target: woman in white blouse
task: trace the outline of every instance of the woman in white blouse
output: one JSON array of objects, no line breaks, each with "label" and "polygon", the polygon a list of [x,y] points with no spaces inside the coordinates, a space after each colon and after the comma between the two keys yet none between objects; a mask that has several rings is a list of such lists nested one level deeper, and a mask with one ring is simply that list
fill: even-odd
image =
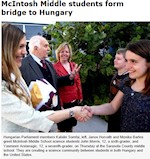
[{"label": "woman in white blouse", "polygon": [[[82,111],[81,107],[74,107],[69,109],[57,111],[48,111],[40,112],[35,110],[32,106],[31,100],[30,93],[27,86],[22,78],[19,68],[26,53],[26,38],[24,32],[18,28],[10,24],[3,24],[2,27],[2,114],[1,112],[2,120],[2,132],[32,132],[37,131],[49,132],[53,124],[69,118],[73,116],[80,121],[85,121],[91,117],[91,114],[87,111]],[[80,71],[78,69],[74,71]]]}]

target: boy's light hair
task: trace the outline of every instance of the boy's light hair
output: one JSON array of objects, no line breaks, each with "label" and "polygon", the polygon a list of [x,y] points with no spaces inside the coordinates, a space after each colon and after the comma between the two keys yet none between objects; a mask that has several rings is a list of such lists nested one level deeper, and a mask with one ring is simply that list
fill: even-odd
[{"label": "boy's light hair", "polygon": [[124,48],[119,48],[116,52],[116,54],[122,54],[125,59],[125,57],[126,49]]}]

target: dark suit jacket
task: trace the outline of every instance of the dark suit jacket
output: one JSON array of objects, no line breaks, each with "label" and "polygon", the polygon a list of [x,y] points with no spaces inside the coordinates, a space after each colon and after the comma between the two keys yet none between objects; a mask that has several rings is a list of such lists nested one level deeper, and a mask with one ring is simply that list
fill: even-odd
[{"label": "dark suit jacket", "polygon": [[[28,55],[28,56],[24,58],[22,62],[22,67],[21,65],[20,70],[25,81],[28,86],[29,86],[31,81],[35,81],[35,80],[44,78],[44,77],[38,65],[34,60],[31,55]],[[74,81],[69,79],[69,76],[58,77],[58,76],[54,68],[52,63],[46,60],[46,63],[48,68],[51,73],[53,82],[51,83],[53,86],[57,91],[58,93],[58,87],[69,85],[71,85],[75,82]]]}]

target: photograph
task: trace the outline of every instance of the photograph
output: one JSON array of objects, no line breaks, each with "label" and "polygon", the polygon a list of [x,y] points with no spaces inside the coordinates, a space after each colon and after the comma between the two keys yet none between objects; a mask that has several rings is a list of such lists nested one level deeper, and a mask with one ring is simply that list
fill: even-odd
[{"label": "photograph", "polygon": [[57,22],[55,24],[43,25],[38,24],[14,23],[3,22],[2,25],[2,114],[2,132],[66,132],[150,132],[150,104],[149,65],[150,35],[148,34],[150,23],[130,22]]},{"label": "photograph", "polygon": [[119,159],[132,159],[134,158],[139,159],[143,158],[148,159],[150,146],[149,140],[150,134],[150,44],[150,18],[147,13],[149,7],[150,1],[146,0],[140,1],[127,0],[117,1],[105,0],[98,1],[80,0],[74,1],[56,0],[36,1],[38,0],[20,1],[18,0],[12,1],[1,1],[1,48],[2,52],[1,59],[1,129],[1,159],[16,159],[20,158],[27,159],[46,159],[50,157],[58,158],[63,157],[67,159],[79,159],[85,157],[103,158],[108,159],[112,158]]}]

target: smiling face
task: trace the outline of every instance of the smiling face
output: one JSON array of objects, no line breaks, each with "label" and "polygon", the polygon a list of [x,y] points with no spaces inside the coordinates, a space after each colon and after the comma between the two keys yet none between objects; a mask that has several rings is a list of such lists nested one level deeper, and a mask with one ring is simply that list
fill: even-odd
[{"label": "smiling face", "polygon": [[59,58],[61,62],[69,61],[70,55],[70,51],[67,45],[65,46],[60,50],[59,54]]},{"label": "smiling face", "polygon": [[20,67],[22,63],[22,60],[26,54],[26,40],[25,36],[20,40],[19,45],[17,51],[15,54],[15,57],[14,58],[16,63],[18,67]]},{"label": "smiling face", "polygon": [[146,59],[128,50],[126,53],[127,67],[129,73],[129,77],[132,79],[146,79],[148,67],[148,63],[147,63]]}]

